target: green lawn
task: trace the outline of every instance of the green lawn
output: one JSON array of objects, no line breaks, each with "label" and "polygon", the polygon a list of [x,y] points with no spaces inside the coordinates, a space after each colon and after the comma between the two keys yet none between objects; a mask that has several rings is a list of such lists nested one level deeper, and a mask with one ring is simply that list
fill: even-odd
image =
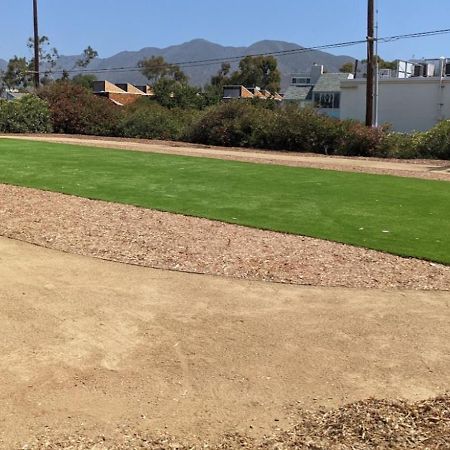
[{"label": "green lawn", "polygon": [[322,238],[385,251],[401,255],[418,257],[450,264],[450,183],[397,177],[256,164],[200,158],[114,150],[103,150],[77,146],[5,139],[0,139],[0,183],[31,187],[87,197],[198,216],[255,227]]}]

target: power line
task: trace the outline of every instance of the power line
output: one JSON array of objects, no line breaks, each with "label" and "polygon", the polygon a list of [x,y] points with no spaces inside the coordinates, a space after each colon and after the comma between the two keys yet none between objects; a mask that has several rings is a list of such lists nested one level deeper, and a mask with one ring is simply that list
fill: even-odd
[{"label": "power line", "polygon": [[[329,44],[318,46],[273,52],[269,52],[241,55],[231,57],[215,58],[200,60],[196,60],[168,63],[182,67],[197,67],[209,65],[215,65],[220,63],[241,61],[240,60],[245,57],[272,56],[285,56],[289,55],[333,48],[339,48],[352,46],[365,43],[367,40],[358,40],[339,43]],[[63,73],[61,72],[71,73],[75,72],[78,73],[82,72],[93,73],[108,71],[134,71],[132,70],[139,71],[143,69],[136,66],[124,66],[124,67],[89,69],[79,69],[61,70],[53,71],[53,73]],[[154,65],[155,68],[161,67],[162,68],[166,66],[162,65]]]},{"label": "power line", "polygon": [[[330,44],[287,50],[272,52],[265,52],[228,57],[185,61],[168,63],[182,67],[201,67],[209,65],[216,65],[220,63],[233,62],[237,62],[246,57],[273,56],[288,56],[294,54],[298,54],[329,49],[350,47],[367,43],[367,38],[359,40],[348,41]],[[427,37],[448,34],[450,33],[450,29],[444,29],[422,32],[382,37],[377,39],[378,43],[388,43],[400,40]],[[95,73],[110,72],[133,71],[141,71],[143,68],[136,66],[125,66],[121,67],[105,68],[92,69],[84,68],[64,70],[63,69],[52,71],[52,73]],[[155,68],[164,67],[163,65],[159,66],[155,65]],[[28,72],[33,74],[33,71]]]}]

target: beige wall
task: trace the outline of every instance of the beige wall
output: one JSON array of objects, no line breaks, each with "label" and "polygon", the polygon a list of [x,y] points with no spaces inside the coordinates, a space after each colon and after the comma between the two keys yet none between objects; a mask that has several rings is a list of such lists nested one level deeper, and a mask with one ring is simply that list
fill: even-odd
[{"label": "beige wall", "polygon": [[[450,119],[450,79],[446,78],[443,82],[438,78],[413,78],[409,79],[397,79],[381,80],[379,86],[379,124],[390,123],[395,131],[405,132],[415,130],[427,130],[443,119]],[[341,82],[341,119],[354,119],[363,122],[365,118],[365,107],[366,85],[365,80],[350,80]]]},{"label": "beige wall", "polygon": [[128,105],[133,103],[142,98],[142,95],[131,93],[123,92],[125,93],[115,93],[111,92],[107,94],[108,98],[113,100],[123,105]]}]

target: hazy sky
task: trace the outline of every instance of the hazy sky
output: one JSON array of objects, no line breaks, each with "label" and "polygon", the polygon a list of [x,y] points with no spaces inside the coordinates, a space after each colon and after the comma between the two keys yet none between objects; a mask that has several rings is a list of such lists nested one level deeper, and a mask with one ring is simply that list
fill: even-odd
[{"label": "hazy sky", "polygon": [[[136,50],[149,46],[164,47],[196,38],[203,38],[225,45],[241,46],[265,39],[283,40],[309,46],[361,39],[366,35],[366,0],[277,0],[273,1],[257,0],[119,0],[40,0],[40,33],[49,36],[52,44],[63,54],[78,54],[89,44],[98,50],[101,57],[106,57],[123,50]],[[450,28],[450,0],[378,0],[381,36]],[[0,0],[0,58],[7,59],[15,54],[29,55],[25,42],[32,32],[32,0]],[[450,34],[422,39],[414,39],[385,44],[380,48],[380,54],[387,59],[450,56]],[[363,46],[356,46],[331,52],[363,58],[365,50]]]}]

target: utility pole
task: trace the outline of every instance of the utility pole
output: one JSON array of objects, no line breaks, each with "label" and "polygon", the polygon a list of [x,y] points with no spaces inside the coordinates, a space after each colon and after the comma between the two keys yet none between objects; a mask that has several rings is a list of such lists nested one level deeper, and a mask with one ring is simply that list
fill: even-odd
[{"label": "utility pole", "polygon": [[368,22],[367,45],[367,84],[366,101],[366,126],[371,127],[373,126],[374,98],[374,65],[375,61],[374,54],[374,44],[375,38],[374,34],[375,28],[375,15],[374,0],[368,0]]},{"label": "utility pole", "polygon": [[358,71],[359,60],[357,58],[354,63],[354,73],[353,71],[354,79],[358,78],[357,77]]},{"label": "utility pole", "polygon": [[379,66],[379,49],[378,45],[379,39],[378,41],[379,35],[379,22],[378,7],[376,7],[376,15],[375,38],[375,78],[374,101],[374,126],[378,128],[379,122],[379,83],[380,79]]},{"label": "utility pole", "polygon": [[33,6],[34,28],[34,82],[36,90],[40,84],[40,74],[39,70],[40,65],[39,56],[39,40],[38,17],[38,0],[33,0]]}]

